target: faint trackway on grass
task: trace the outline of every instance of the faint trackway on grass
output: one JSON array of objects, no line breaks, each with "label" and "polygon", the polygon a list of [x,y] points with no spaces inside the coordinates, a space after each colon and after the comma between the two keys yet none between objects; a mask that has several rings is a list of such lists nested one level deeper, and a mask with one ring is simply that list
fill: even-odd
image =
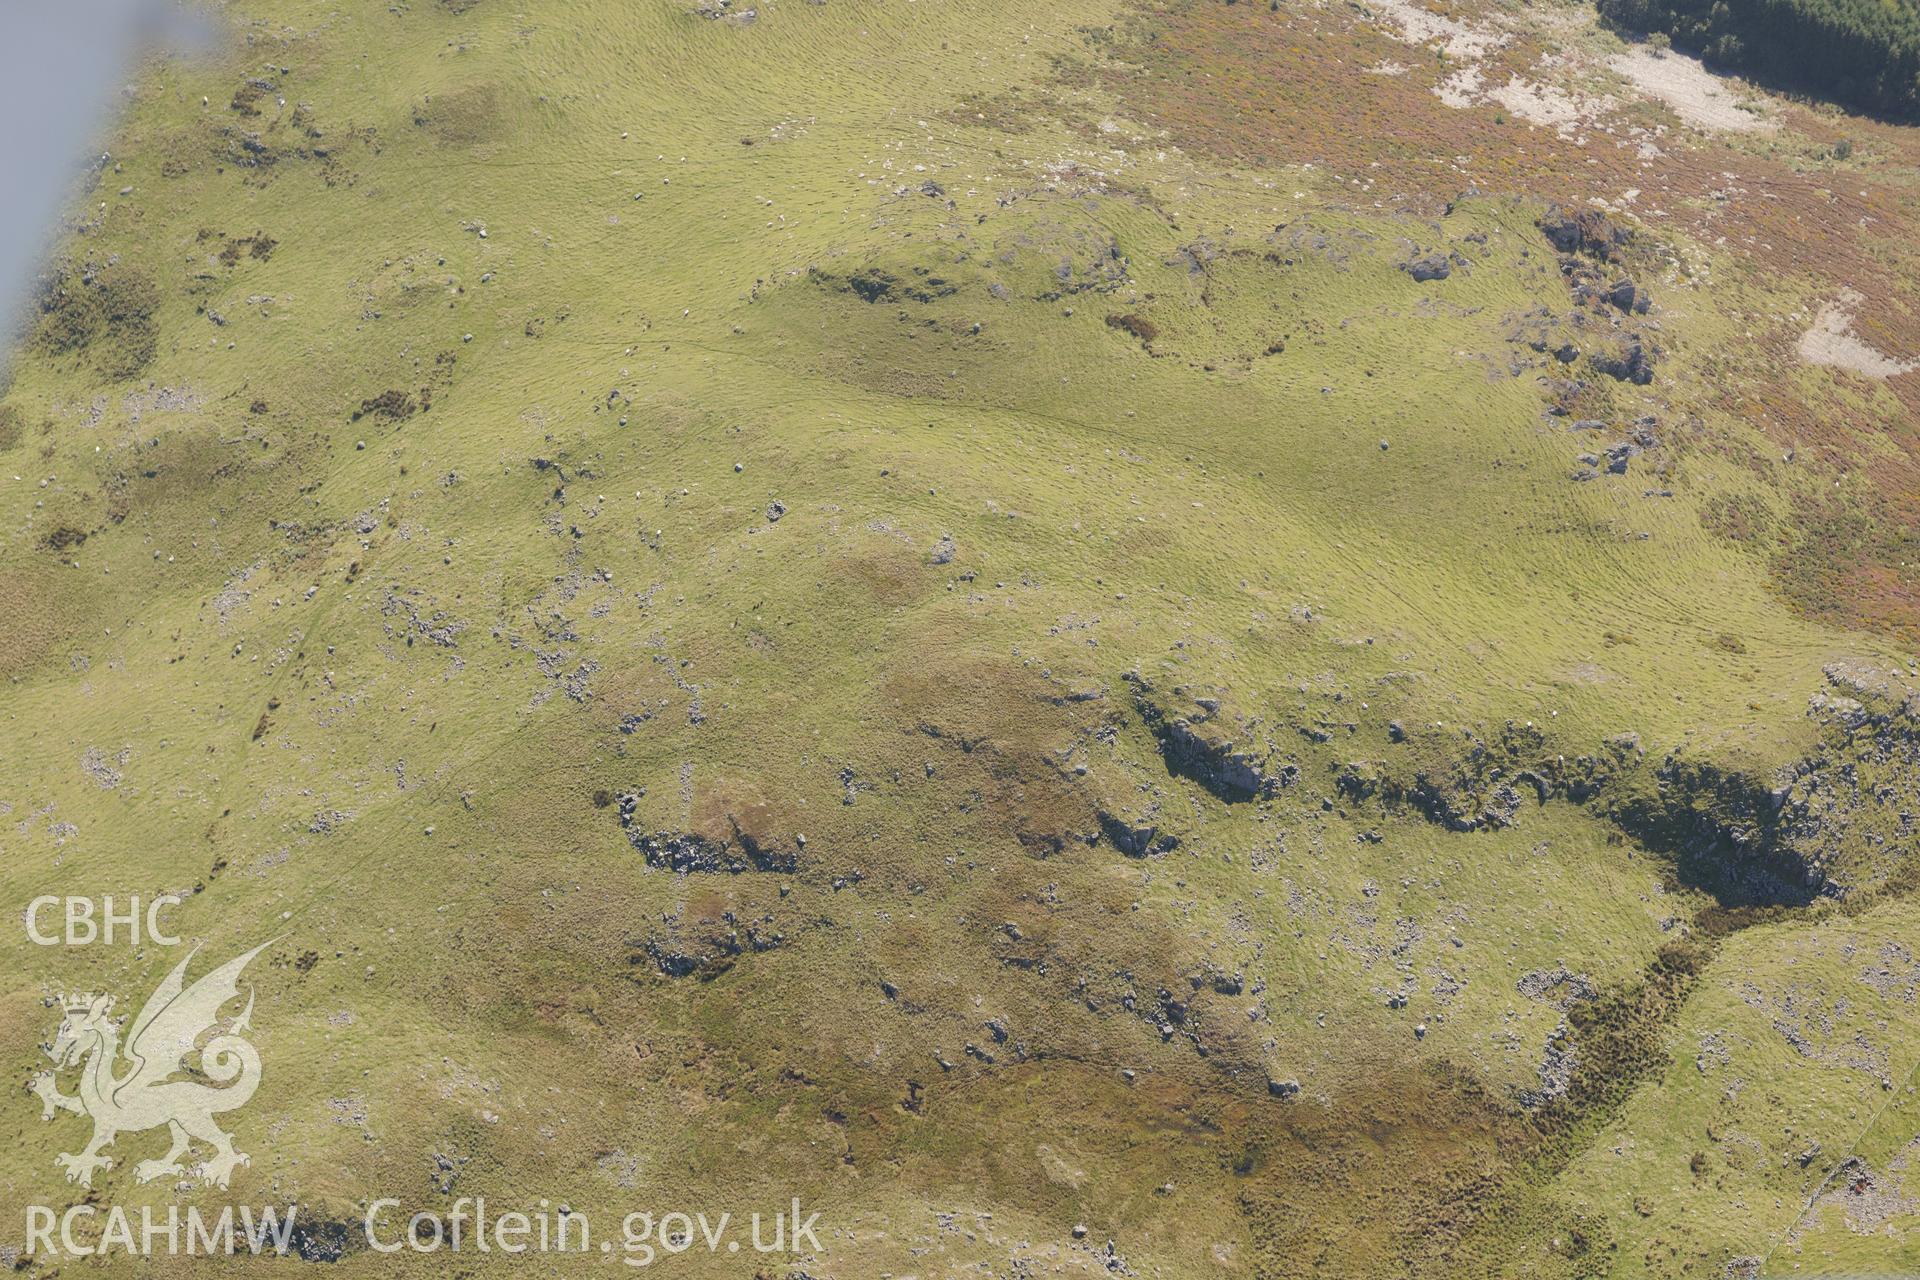
[{"label": "faint trackway on grass", "polygon": [[1909,1089],[1920,1074],[1920,1058],[1916,1061],[1897,1089],[1891,1090],[1828,1173],[1808,1195],[1802,1209],[1788,1226],[1772,1243],[1760,1261],[1759,1274],[1767,1274],[1767,1267],[1778,1248],[1794,1238],[1833,1180],[1852,1160],[1860,1145],[1873,1131],[1888,1108]]},{"label": "faint trackway on grass", "polygon": [[[1131,448],[1153,450],[1174,448],[1144,429],[1138,432],[1055,413],[998,403],[974,407],[980,411],[1051,424],[1065,433],[1080,432]],[[783,376],[793,376],[788,368],[763,357],[725,349],[693,339],[662,337],[655,333],[645,339],[705,353],[721,360],[743,361]],[[1770,649],[1784,656],[1835,656],[1832,644],[1815,639],[1788,641],[1769,639]],[[1204,455],[1225,474],[1233,456],[1227,448],[1182,439],[1176,451]],[[1392,588],[1376,583],[1376,587],[1414,616],[1432,625],[1436,621],[1423,609]],[[830,403],[822,396],[802,396],[764,402],[767,406],[784,409]],[[1640,609],[1638,616],[1675,627],[1689,621],[1678,613],[1667,615],[1653,609]],[[632,341],[586,337],[575,341],[602,344],[609,351],[635,346]]]}]

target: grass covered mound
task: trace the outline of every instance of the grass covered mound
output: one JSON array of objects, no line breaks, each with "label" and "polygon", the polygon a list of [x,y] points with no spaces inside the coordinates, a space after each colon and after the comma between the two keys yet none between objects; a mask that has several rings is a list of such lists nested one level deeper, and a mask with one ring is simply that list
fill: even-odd
[{"label": "grass covered mound", "polygon": [[1908,0],[1598,0],[1603,18],[1624,32],[1665,34],[1675,45],[1731,69],[1828,97],[1846,105],[1909,120],[1920,112],[1920,7]]}]

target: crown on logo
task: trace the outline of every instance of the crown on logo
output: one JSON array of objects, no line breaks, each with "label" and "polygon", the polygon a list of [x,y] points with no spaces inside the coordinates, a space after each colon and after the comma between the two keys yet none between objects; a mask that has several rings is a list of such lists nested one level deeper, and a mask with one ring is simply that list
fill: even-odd
[{"label": "crown on logo", "polygon": [[60,1003],[65,1011],[71,1013],[80,1013],[89,1011],[98,997],[98,993],[91,992],[63,994],[60,998]]}]

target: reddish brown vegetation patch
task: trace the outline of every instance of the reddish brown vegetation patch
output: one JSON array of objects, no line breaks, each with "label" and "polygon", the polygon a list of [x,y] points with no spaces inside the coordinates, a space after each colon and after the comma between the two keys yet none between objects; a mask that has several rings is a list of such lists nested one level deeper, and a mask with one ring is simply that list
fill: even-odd
[{"label": "reddish brown vegetation patch", "polygon": [[1149,345],[1158,334],[1158,328],[1146,317],[1136,314],[1110,314],[1105,319],[1105,323],[1110,327],[1124,331],[1139,339],[1145,345]]},{"label": "reddish brown vegetation patch", "polygon": [[278,242],[261,231],[249,237],[230,239],[223,247],[218,256],[221,263],[230,267],[236,265],[243,255],[262,261],[269,259]]},{"label": "reddish brown vegetation patch", "polygon": [[390,389],[376,396],[363,400],[352,416],[354,422],[371,415],[385,418],[390,421],[401,421],[413,415],[421,406],[406,392],[396,389]]}]

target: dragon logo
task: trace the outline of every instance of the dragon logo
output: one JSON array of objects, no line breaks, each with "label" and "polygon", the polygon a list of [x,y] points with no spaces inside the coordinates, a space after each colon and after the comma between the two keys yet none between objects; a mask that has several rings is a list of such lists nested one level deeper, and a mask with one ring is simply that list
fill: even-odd
[{"label": "dragon logo", "polygon": [[[108,995],[63,998],[64,1020],[48,1052],[56,1067],[35,1077],[31,1086],[43,1103],[43,1121],[62,1109],[93,1118],[93,1139],[78,1153],[54,1157],[70,1181],[89,1187],[95,1169],[111,1168],[114,1160],[100,1153],[119,1136],[167,1125],[172,1140],[165,1157],[137,1162],[133,1173],[139,1182],[186,1172],[180,1161],[194,1139],[214,1148],[201,1170],[213,1184],[225,1189],[235,1166],[250,1163],[212,1117],[241,1108],[253,1095],[262,1076],[259,1052],[239,1034],[249,1029],[254,997],[249,989],[245,1010],[224,1024],[219,1010],[239,995],[238,980],[243,969],[269,943],[253,949],[185,986],[185,973],[198,948],[178,964],[151,995],[120,1041],[120,1021],[111,1016],[114,1000]],[[76,1064],[81,1067],[76,1097],[59,1092],[56,1073]]]}]

